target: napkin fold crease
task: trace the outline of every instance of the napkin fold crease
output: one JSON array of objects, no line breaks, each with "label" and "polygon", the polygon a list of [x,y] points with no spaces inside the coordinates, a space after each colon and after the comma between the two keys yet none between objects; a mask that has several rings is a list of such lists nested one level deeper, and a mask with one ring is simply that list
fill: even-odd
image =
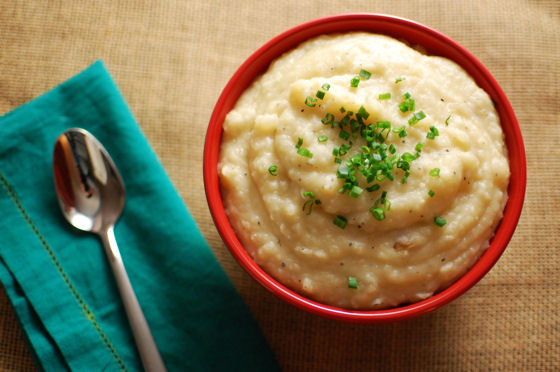
[{"label": "napkin fold crease", "polygon": [[0,118],[0,212],[2,216],[0,227],[0,278],[17,315],[39,368],[44,370],[133,371],[142,369],[120,297],[100,241],[95,235],[79,231],[68,224],[59,209],[52,179],[52,152],[55,140],[63,131],[71,127],[81,127],[93,133],[108,150],[120,171],[125,182],[127,201],[122,215],[115,227],[115,233],[130,279],[169,371],[224,370],[277,370],[279,366],[252,316],[220,266],[134,119],[119,91],[102,62],[98,61],[84,71],[47,93]]}]

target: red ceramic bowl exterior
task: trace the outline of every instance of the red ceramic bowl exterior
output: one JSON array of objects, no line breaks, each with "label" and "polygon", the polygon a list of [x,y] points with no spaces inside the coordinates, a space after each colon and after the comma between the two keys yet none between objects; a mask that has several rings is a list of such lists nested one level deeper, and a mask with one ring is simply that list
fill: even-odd
[{"label": "red ceramic bowl exterior", "polygon": [[[210,120],[205,141],[203,170],[205,189],[210,211],[220,235],[236,260],[251,276],[272,293],[287,302],[311,313],[333,319],[355,322],[376,323],[408,319],[434,310],[458,297],[474,285],[491,269],[505,249],[515,230],[523,205],[526,182],[526,163],[524,146],[517,119],[505,94],[493,76],[474,55],[449,37],[431,28],[413,21],[393,16],[374,14],[343,14],[318,19],[297,26],[273,38],[249,57],[235,73],[224,89],[216,105]],[[265,71],[271,62],[285,52],[294,48],[303,41],[322,34],[348,32],[357,30],[383,34],[421,46],[430,54],[449,58],[462,66],[489,95],[494,102],[501,121],[509,154],[511,173],[508,202],[505,207],[503,218],[488,248],[474,266],[453,285],[423,301],[404,306],[383,310],[361,311],[344,309],[322,304],[306,298],[284,286],[265,272],[254,262],[238,239],[225,213],[218,176],[218,164],[223,122],[227,113],[231,110],[242,93],[256,77]]]}]

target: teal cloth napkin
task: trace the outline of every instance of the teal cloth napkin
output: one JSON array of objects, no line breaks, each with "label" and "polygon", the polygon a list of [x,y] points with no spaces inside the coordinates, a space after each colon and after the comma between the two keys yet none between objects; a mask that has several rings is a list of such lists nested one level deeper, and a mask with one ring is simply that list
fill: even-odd
[{"label": "teal cloth napkin", "polygon": [[85,371],[142,370],[141,364],[113,276],[97,236],[77,230],[68,224],[59,209],[52,179],[52,152],[55,139],[69,127],[83,127],[96,136],[112,156],[124,179],[127,195],[125,209],[115,228],[116,238],[132,284],[169,371],[230,370],[277,370],[276,361],[251,314],[216,260],[180,197],[172,185],[102,62],[98,61],[81,73],[49,92],[0,118],[0,212],[2,216],[0,227],[0,278],[14,307],[39,367],[47,371]]}]

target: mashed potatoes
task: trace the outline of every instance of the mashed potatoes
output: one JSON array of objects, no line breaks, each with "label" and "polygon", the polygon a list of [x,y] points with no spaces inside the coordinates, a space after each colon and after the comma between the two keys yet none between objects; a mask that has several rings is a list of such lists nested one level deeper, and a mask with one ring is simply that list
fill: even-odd
[{"label": "mashed potatoes", "polygon": [[256,263],[282,283],[305,296],[326,304],[353,309],[379,309],[422,300],[450,285],[474,264],[487,247],[501,216],[507,197],[509,168],[502,130],[491,100],[459,66],[444,58],[425,55],[392,38],[366,33],[351,33],[342,35],[327,35],[308,41],[277,59],[244,93],[226,118],[220,155],[219,172],[227,213],[238,236]]}]

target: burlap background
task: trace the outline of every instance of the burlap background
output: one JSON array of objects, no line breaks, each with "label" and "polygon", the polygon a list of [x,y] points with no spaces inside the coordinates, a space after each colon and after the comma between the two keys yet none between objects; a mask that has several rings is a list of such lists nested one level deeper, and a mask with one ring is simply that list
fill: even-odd
[{"label": "burlap background", "polygon": [[[444,370],[560,371],[560,257],[560,197],[558,192],[560,181],[560,4],[559,0],[383,1],[342,0],[314,1],[175,1],[69,1],[5,0],[0,2],[0,114],[10,111],[75,74],[100,57],[107,64],[147,136],[217,256],[253,312],[285,371]],[[317,17],[344,12],[379,12],[412,18],[448,34],[476,54],[501,83],[518,116],[524,136],[528,163],[528,183],[525,207],[516,233],[501,260],[479,284],[458,300],[432,314],[403,323],[365,326],[339,323],[317,318],[284,304],[257,285],[231,258],[212,224],[204,196],[202,177],[202,153],[203,139],[212,108],[226,82],[242,61],[260,45],[289,27]],[[0,370],[34,370],[31,359],[11,306],[0,288]]]}]

